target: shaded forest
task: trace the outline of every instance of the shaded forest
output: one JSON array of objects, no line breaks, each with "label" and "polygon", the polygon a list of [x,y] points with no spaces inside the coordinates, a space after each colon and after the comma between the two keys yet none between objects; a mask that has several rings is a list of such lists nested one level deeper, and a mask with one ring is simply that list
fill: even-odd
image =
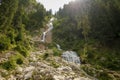
[{"label": "shaded forest", "polygon": [[[98,67],[99,69],[103,68],[106,69],[119,71],[120,69],[120,64],[119,66],[120,60],[120,22],[120,1],[118,0],[76,0],[75,2],[71,2],[68,4],[64,5],[63,9],[60,8],[59,10],[55,15],[57,19],[54,23],[54,27],[55,27],[53,31],[53,40],[55,43],[59,43],[63,49],[77,51],[81,58],[83,64],[90,64],[95,67]],[[105,78],[100,77],[100,79],[102,79],[103,80]],[[105,80],[109,80],[111,78],[109,78]],[[90,74],[93,74],[91,73],[87,72]]]}]

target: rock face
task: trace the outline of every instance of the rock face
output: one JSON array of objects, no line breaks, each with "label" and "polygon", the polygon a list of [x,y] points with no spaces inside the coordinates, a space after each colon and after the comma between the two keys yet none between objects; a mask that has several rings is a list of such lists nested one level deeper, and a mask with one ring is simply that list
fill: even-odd
[{"label": "rock face", "polygon": [[53,32],[49,31],[46,36],[46,43],[51,43],[52,41],[52,33]]},{"label": "rock face", "polygon": [[[7,71],[2,70],[2,72],[0,69],[0,80],[94,80],[94,79],[84,74],[82,70],[80,69],[80,65],[76,65],[75,63],[69,63],[62,59],[63,58],[58,57],[54,57],[50,56],[45,59],[42,57],[40,57],[45,55],[43,54],[47,52],[45,51],[43,52],[39,51],[37,52],[31,52],[30,56],[27,59],[29,62],[23,65],[16,67],[16,69],[12,71],[12,72],[8,74]],[[74,52],[69,52],[73,54],[72,56],[75,58],[76,58],[77,54]],[[6,77],[2,75],[6,75],[8,77]],[[78,61],[74,61],[77,62],[78,64]],[[68,51],[67,53],[69,54]],[[65,52],[64,55],[66,54]],[[79,62],[80,64],[80,61]]]},{"label": "rock face", "polygon": [[80,64],[80,59],[77,54],[76,52],[72,51],[67,51],[63,53],[62,56],[63,59],[69,62],[73,62],[77,64]]}]

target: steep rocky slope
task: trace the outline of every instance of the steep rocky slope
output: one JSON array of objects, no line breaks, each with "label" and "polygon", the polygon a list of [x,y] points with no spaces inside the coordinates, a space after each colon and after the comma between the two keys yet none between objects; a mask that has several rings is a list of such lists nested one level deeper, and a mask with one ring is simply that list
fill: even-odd
[{"label": "steep rocky slope", "polygon": [[[43,51],[31,52],[30,56],[27,58],[23,65],[19,66],[17,66],[15,70],[9,71],[1,69],[0,72],[0,80],[95,80],[86,74],[85,73],[81,68],[80,70],[80,65],[75,64],[73,63],[69,63],[63,60],[62,58],[58,57],[53,57],[53,52],[50,50],[47,50]],[[47,57],[46,54],[48,53],[49,53]]]}]

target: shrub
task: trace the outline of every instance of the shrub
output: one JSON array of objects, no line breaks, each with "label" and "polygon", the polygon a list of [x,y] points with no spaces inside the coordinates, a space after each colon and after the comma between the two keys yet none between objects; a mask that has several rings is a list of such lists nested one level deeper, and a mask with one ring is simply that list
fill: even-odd
[{"label": "shrub", "polygon": [[18,53],[14,55],[9,58],[9,61],[7,61],[1,64],[2,68],[8,70],[15,69],[16,65],[19,64],[19,65],[23,64],[24,57],[20,54]]},{"label": "shrub", "polygon": [[0,35],[0,49],[1,51],[6,50],[10,48],[10,39],[5,36],[7,35]]},{"label": "shrub", "polygon": [[60,52],[57,48],[53,48],[53,55],[56,56],[61,56],[61,50]]},{"label": "shrub", "polygon": [[25,57],[29,56],[28,55],[28,51],[27,50],[23,45],[20,44],[19,43],[15,49],[16,50],[19,52],[21,53],[19,54],[21,54]]},{"label": "shrub", "polygon": [[16,63],[20,65],[23,64],[23,60],[20,58],[19,57],[16,61]]},{"label": "shrub", "polygon": [[11,61],[7,61],[7,62],[2,63],[2,68],[8,70],[14,69],[15,67],[15,63],[14,65]]},{"label": "shrub", "polygon": [[11,42],[12,45],[13,43],[14,45],[15,41],[16,34],[14,29],[10,28],[8,31],[7,36],[7,38],[8,36]]},{"label": "shrub", "polygon": [[24,58],[21,54],[17,53],[11,57],[10,60],[16,64],[20,64],[18,65],[22,64],[23,64],[23,62]]}]

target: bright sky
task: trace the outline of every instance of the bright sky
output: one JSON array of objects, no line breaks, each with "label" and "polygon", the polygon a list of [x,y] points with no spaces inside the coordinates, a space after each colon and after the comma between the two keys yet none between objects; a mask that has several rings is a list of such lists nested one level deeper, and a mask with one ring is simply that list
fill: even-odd
[{"label": "bright sky", "polygon": [[52,9],[53,14],[57,11],[58,11],[61,6],[62,8],[64,4],[67,4],[71,1],[75,1],[73,0],[37,0],[37,1],[42,3],[46,9],[47,10]]}]

